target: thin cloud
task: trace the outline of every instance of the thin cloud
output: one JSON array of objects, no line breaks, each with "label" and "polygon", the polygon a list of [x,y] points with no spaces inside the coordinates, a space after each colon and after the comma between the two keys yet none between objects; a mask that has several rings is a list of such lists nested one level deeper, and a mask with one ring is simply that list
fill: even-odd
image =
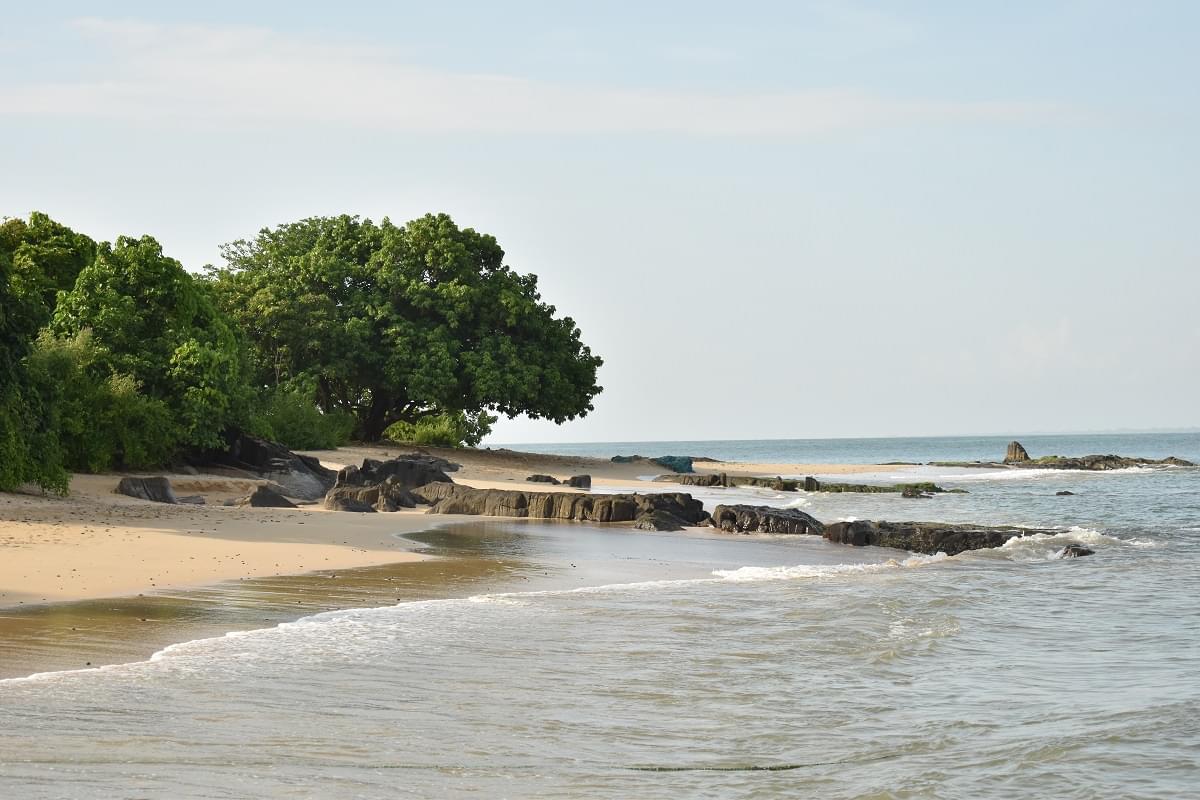
[{"label": "thin cloud", "polygon": [[404,62],[401,52],[349,42],[326,41],[244,26],[168,25],[83,18],[72,25],[100,45],[109,57],[76,81],[0,86],[0,114],[91,116],[152,121],[243,123],[314,123],[428,133],[668,133],[710,136],[797,136],[843,130],[920,123],[1013,123],[1045,121],[1065,116],[1065,110],[1053,104],[1000,101],[966,102],[885,98],[852,89],[821,89],[775,92],[719,93],[632,88],[594,88],[495,74],[468,74],[428,69]]}]

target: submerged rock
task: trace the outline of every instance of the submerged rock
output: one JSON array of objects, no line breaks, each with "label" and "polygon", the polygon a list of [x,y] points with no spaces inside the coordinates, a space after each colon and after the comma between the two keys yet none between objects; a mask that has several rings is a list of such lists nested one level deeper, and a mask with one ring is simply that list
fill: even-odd
[{"label": "submerged rock", "polygon": [[1056,492],[1056,496],[1075,496],[1074,492],[1067,490],[1063,490]]},{"label": "submerged rock", "polygon": [[1094,555],[1095,551],[1083,545],[1077,544],[1069,544],[1059,554],[1059,558],[1074,558]]},{"label": "submerged rock", "polygon": [[125,477],[121,479],[115,491],[118,493],[148,501],[170,504],[175,504],[179,502],[171,486],[169,479],[163,476],[154,476],[150,477]]}]

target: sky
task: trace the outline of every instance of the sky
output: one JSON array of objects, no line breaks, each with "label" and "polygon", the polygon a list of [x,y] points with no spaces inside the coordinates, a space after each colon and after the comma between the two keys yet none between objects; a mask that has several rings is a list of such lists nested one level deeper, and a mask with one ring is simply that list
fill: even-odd
[{"label": "sky", "polygon": [[198,4],[143,2],[11,4],[0,16],[0,217],[40,210],[98,239],[149,233],[191,270],[220,263],[219,244],[310,215],[349,213],[401,222],[434,211],[497,237],[514,269],[538,274],[543,297],[579,323],[585,343],[605,359],[593,413],[563,425],[521,418],[499,421],[490,443],[973,434],[1200,426],[1200,48],[1200,4],[1185,2],[617,2],[395,3],[213,2]]}]

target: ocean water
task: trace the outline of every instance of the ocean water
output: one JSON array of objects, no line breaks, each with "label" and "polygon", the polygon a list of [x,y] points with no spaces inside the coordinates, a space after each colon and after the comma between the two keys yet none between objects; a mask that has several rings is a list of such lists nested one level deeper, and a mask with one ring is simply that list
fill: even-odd
[{"label": "ocean water", "polygon": [[[1200,468],[1139,469],[1100,474],[918,468],[866,476],[881,481],[918,474],[970,492],[915,501],[887,495],[823,495],[748,489],[697,491],[706,503],[740,501],[801,507],[820,518],[940,519],[1052,527],[1056,535],[1024,538],[1000,549],[946,557],[832,545],[814,537],[661,534],[517,521],[430,532],[415,538],[440,555],[499,560],[506,568],[458,594],[319,614],[282,624],[171,645],[146,661],[0,681],[0,797],[264,797],[1013,798],[1175,798],[1196,796],[1200,783]],[[745,460],[827,462],[990,458],[992,445],[917,439],[907,453],[843,439],[801,458],[796,443],[698,443],[684,450],[638,444],[626,452],[680,452],[727,457],[736,444]],[[1060,440],[1055,449],[1067,455],[1098,451],[1200,459],[1200,437],[1154,435],[1094,448],[1092,439]],[[1068,542],[1086,542],[1097,554],[1080,560],[1057,558]]]}]

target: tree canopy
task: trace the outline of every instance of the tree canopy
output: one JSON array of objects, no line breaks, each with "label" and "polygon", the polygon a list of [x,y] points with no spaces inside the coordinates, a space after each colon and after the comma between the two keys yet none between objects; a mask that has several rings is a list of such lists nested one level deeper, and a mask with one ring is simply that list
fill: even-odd
[{"label": "tree canopy", "polygon": [[238,343],[230,324],[215,306],[205,286],[186,271],[179,262],[164,255],[158,242],[150,236],[138,238],[119,237],[114,245],[100,244],[94,260],[80,271],[70,291],[60,295],[49,329],[57,336],[72,337],[88,330],[98,352],[93,364],[105,374],[129,376],[147,396],[163,401],[170,410],[181,445],[199,448],[219,446],[223,432],[244,414],[247,388]]},{"label": "tree canopy", "polygon": [[391,424],[462,412],[477,420],[487,410],[563,421],[587,414],[598,391],[595,374],[602,361],[583,344],[575,322],[541,300],[535,276],[518,273],[504,264],[504,253],[494,237],[458,227],[448,215],[427,215],[401,226],[348,216],[311,218],[261,231],[257,237],[228,244],[223,251],[228,267],[209,274],[218,303],[252,344],[254,375],[262,385],[277,386],[299,379],[313,381],[322,411],[353,413],[360,438],[376,441]]}]

